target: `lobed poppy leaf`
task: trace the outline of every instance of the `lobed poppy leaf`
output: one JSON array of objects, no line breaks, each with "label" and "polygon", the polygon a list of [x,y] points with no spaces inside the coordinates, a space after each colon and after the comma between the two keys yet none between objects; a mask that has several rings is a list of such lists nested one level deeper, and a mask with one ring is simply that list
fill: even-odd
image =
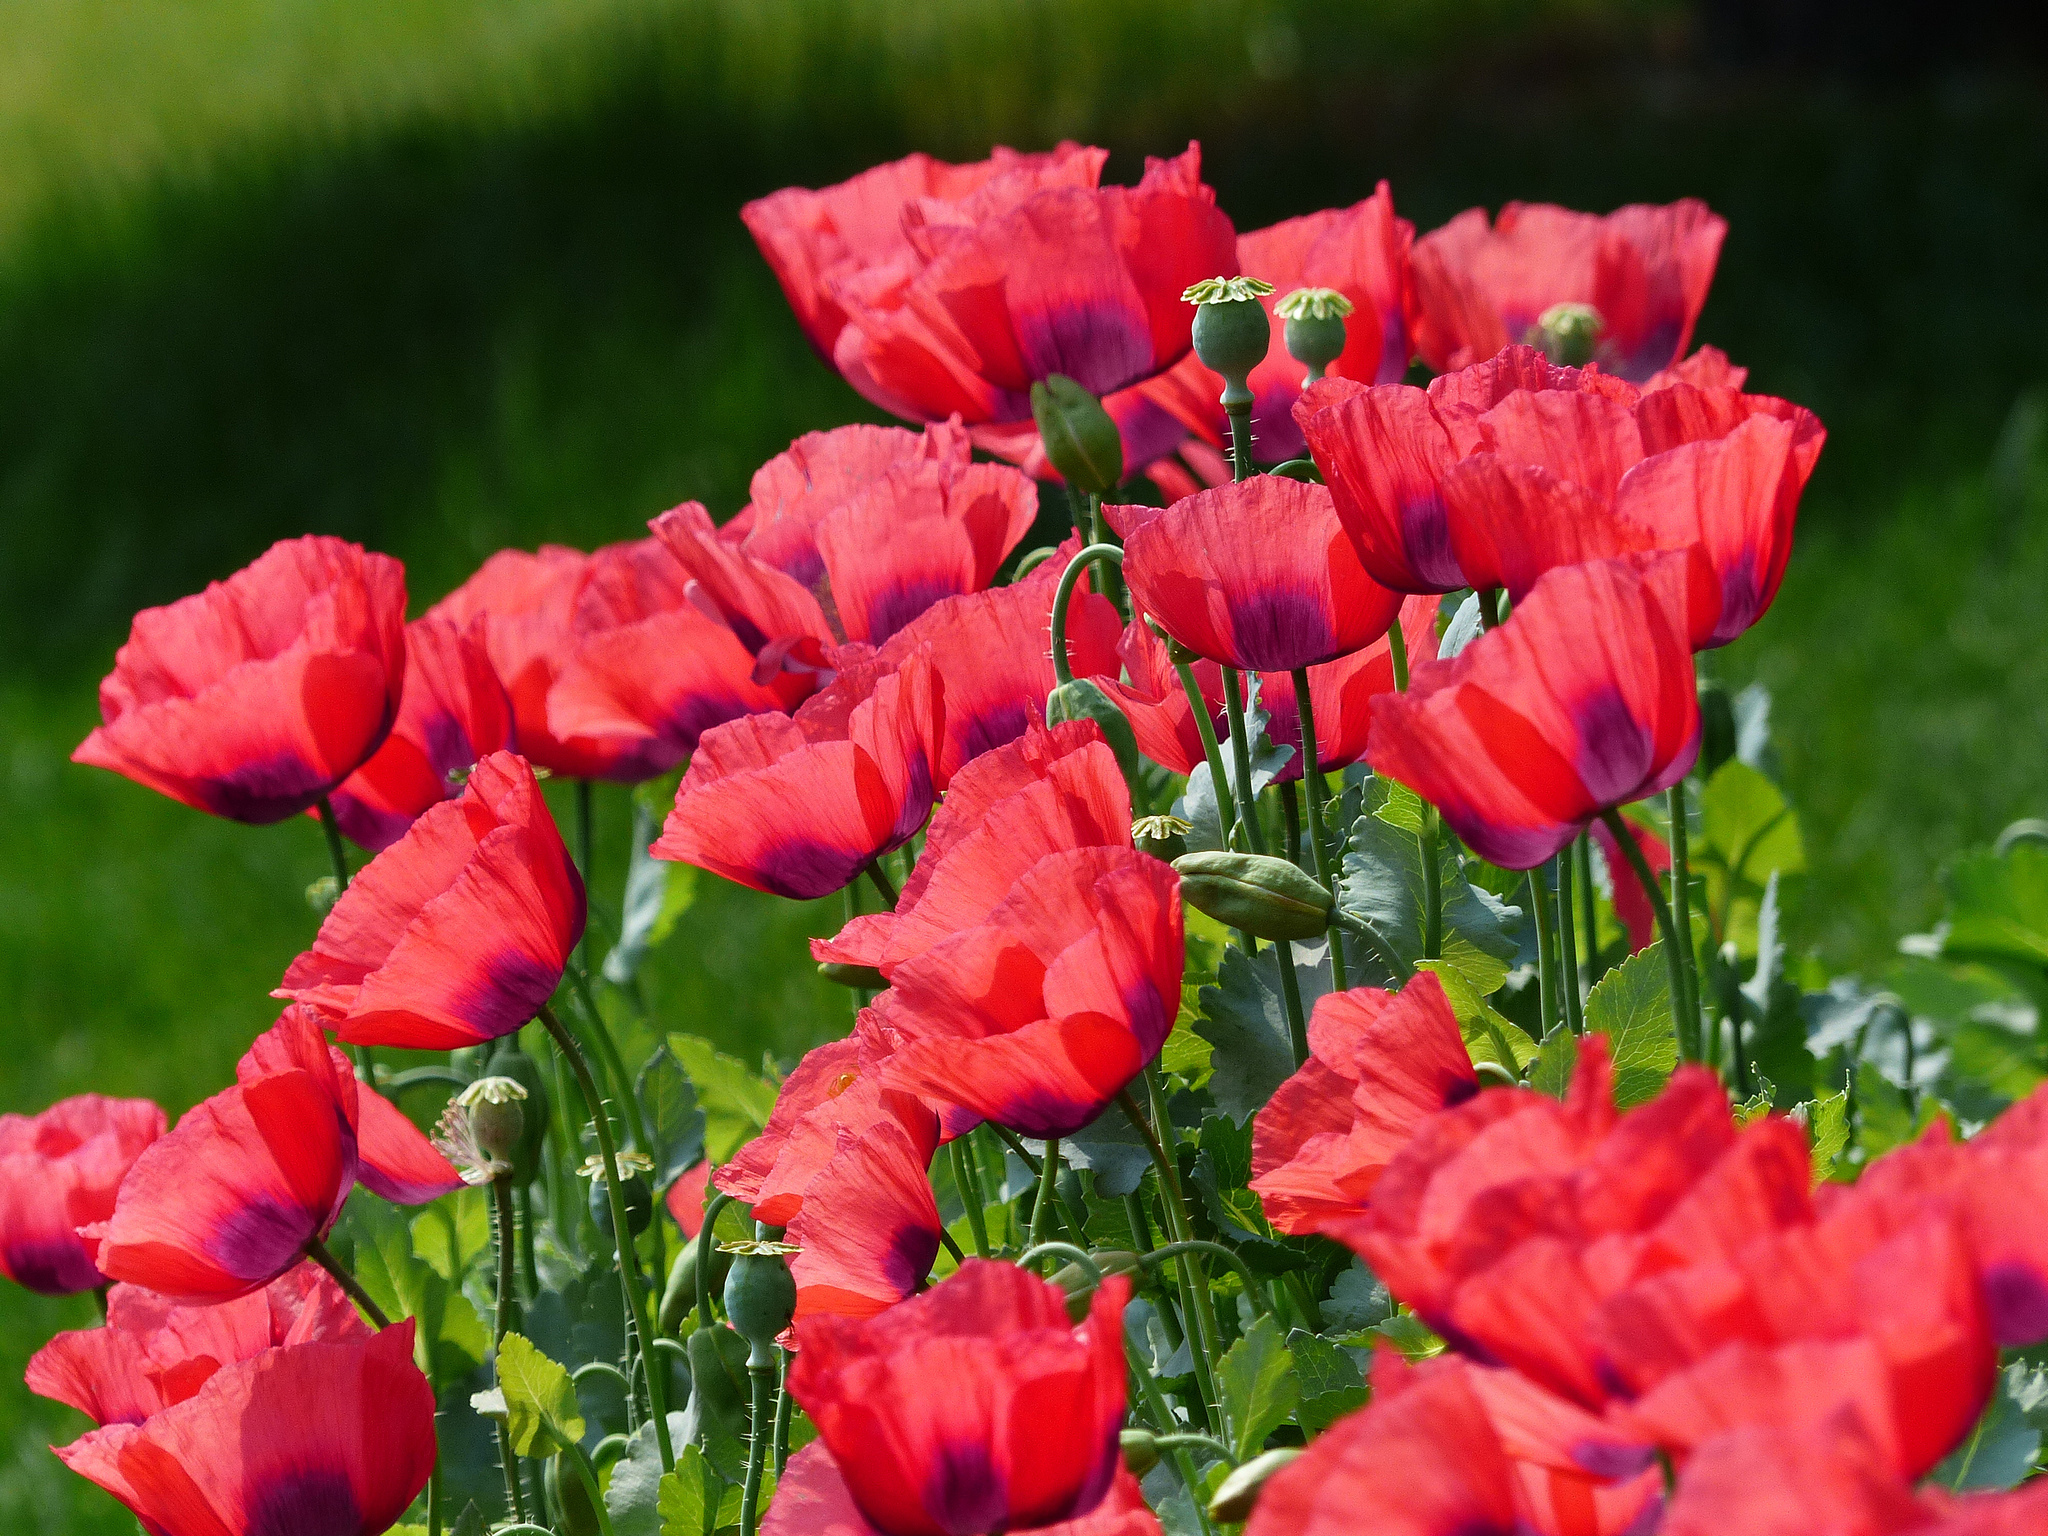
[{"label": "lobed poppy leaf", "polygon": [[1942,944],[1942,955],[2048,966],[2048,848],[2020,841],[2003,854],[1977,851],[1958,860],[1946,874],[1949,895],[1948,928]]},{"label": "lobed poppy leaf", "polygon": [[[1253,957],[1234,947],[1225,954],[1218,968],[1217,985],[1200,990],[1201,1018],[1194,1023],[1195,1032],[1211,1044],[1213,1075],[1209,1086],[1220,1110],[1242,1123],[1269,1101],[1274,1091],[1296,1070],[1280,980],[1280,949],[1266,945]],[[1295,970],[1304,1011],[1330,990],[1326,950],[1320,944],[1294,944]],[[1305,956],[1321,954],[1321,966],[1304,965]]]},{"label": "lobed poppy leaf", "polygon": [[741,1486],[727,1482],[710,1466],[697,1446],[689,1443],[677,1450],[675,1470],[661,1477],[658,1487],[659,1536],[707,1536],[738,1519]]},{"label": "lobed poppy leaf", "polygon": [[748,1345],[731,1327],[717,1326],[697,1329],[685,1344],[693,1382],[683,1435],[685,1441],[704,1456],[712,1472],[736,1484],[745,1474],[750,1411],[750,1385],[746,1365]]},{"label": "lobed poppy leaf", "polygon": [[1770,872],[1798,873],[1805,869],[1804,846],[1797,820],[1782,791],[1763,774],[1738,758],[1721,765],[1700,795],[1700,858],[1717,864],[1739,885],[1761,889]]},{"label": "lobed poppy leaf", "polygon": [[[1423,958],[1426,892],[1421,844],[1416,835],[1383,819],[1375,811],[1356,820],[1339,893],[1340,906],[1369,923],[1397,960],[1410,969]],[[1436,853],[1442,909],[1442,957],[1484,997],[1502,986],[1519,949],[1513,930],[1521,913],[1471,882],[1451,838],[1446,833],[1438,838]],[[1355,982],[1396,988],[1403,978],[1390,974],[1383,963],[1353,978]]]},{"label": "lobed poppy leaf", "polygon": [[544,1354],[520,1333],[507,1333],[499,1348],[496,1369],[506,1411],[508,1439],[516,1455],[547,1456],[581,1441],[586,1428],[567,1369]]},{"label": "lobed poppy leaf", "polygon": [[1300,1384],[1296,1377],[1293,1359],[1272,1317],[1264,1315],[1233,1344],[1216,1367],[1216,1381],[1228,1423],[1231,1442],[1240,1463],[1259,1452],[1268,1436],[1291,1416],[1300,1398]]},{"label": "lobed poppy leaf", "polygon": [[1241,1126],[1226,1115],[1205,1116],[1198,1133],[1198,1153],[1193,1179],[1210,1216],[1255,1271],[1270,1276],[1308,1267],[1309,1259],[1282,1241],[1268,1220],[1258,1196],[1247,1188],[1252,1173],[1252,1129],[1249,1123]]},{"label": "lobed poppy leaf", "polygon": [[1294,1329],[1286,1339],[1300,1385],[1300,1400],[1296,1412],[1296,1420],[1310,1437],[1322,1432],[1339,1418],[1365,1405],[1370,1395],[1357,1364],[1343,1348],[1303,1329]]},{"label": "lobed poppy leaf", "polygon": [[1438,977],[1446,999],[1458,1023],[1460,1035],[1474,1062],[1491,1061],[1518,1075],[1537,1055],[1538,1047],[1523,1028],[1490,1006],[1453,962],[1446,960],[1421,960],[1416,968],[1432,972]]},{"label": "lobed poppy leaf", "polygon": [[766,1127],[777,1097],[777,1087],[751,1072],[740,1062],[717,1051],[708,1041],[689,1035],[671,1034],[666,1043],[690,1079],[707,1117],[705,1144],[713,1162],[721,1164],[730,1159],[739,1146]]},{"label": "lobed poppy leaf", "polygon": [[444,1280],[459,1287],[475,1263],[487,1254],[491,1240],[488,1192],[481,1188],[466,1186],[430,1204],[411,1222],[412,1251]]},{"label": "lobed poppy leaf", "polygon": [[436,1388],[458,1382],[486,1358],[489,1343],[482,1320],[462,1293],[414,1250],[414,1236],[402,1212],[359,1191],[350,1199],[340,1231],[350,1250],[347,1262],[366,1291],[392,1319],[415,1318],[415,1360]]},{"label": "lobed poppy leaf", "polygon": [[2048,1371],[2023,1361],[2013,1361],[2001,1375],[1998,1387],[1969,1436],[1930,1473],[1931,1481],[1958,1493],[2013,1489],[2033,1472],[2041,1449],[2043,1425],[2048,1422]]},{"label": "lobed poppy leaf", "polygon": [[649,1150],[654,1159],[653,1182],[656,1191],[664,1190],[682,1173],[697,1164],[704,1157],[707,1117],[691,1080],[665,1044],[658,1046],[640,1071],[635,1090],[654,1146]]},{"label": "lobed poppy leaf", "polygon": [[[1069,1166],[1092,1173],[1097,1194],[1118,1198],[1134,1192],[1151,1162],[1148,1146],[1143,1136],[1120,1107],[1112,1106],[1082,1129],[1061,1140],[1060,1153]],[[1027,1139],[1026,1145],[1041,1153],[1043,1143]]]},{"label": "lobed poppy leaf", "polygon": [[[1607,1036],[1614,1069],[1614,1097],[1617,1108],[1628,1108],[1655,1098],[1677,1065],[1677,1043],[1661,940],[1607,973],[1588,995],[1585,1007],[1586,1030]],[[1531,1088],[1563,1098],[1578,1060],[1577,1039],[1561,1028],[1543,1040],[1529,1080]]]},{"label": "lobed poppy leaf", "polygon": [[[651,1418],[631,1434],[624,1455],[613,1465],[604,1498],[615,1536],[661,1536],[660,1488],[665,1479]],[[682,1438],[684,1414],[672,1411],[667,1417],[672,1442]]]},{"label": "lobed poppy leaf", "polygon": [[1849,1128],[1847,1111],[1848,1097],[1846,1090],[1839,1090],[1834,1093],[1800,1106],[1794,1111],[1806,1124],[1811,1145],[1813,1180],[1816,1186],[1833,1177],[1839,1156],[1848,1146]]},{"label": "lobed poppy leaf", "polygon": [[1395,1312],[1395,1304],[1386,1286],[1355,1256],[1349,1266],[1338,1273],[1320,1307],[1326,1331],[1342,1335],[1362,1333],[1385,1322]]}]

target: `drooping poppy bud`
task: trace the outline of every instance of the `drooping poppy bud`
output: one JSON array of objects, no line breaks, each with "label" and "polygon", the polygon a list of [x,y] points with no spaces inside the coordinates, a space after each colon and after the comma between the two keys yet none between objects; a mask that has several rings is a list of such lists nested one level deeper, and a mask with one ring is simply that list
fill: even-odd
[{"label": "drooping poppy bud", "polygon": [[1117,425],[1095,396],[1066,375],[1056,374],[1031,386],[1031,410],[1048,458],[1070,487],[1100,496],[1118,485],[1123,477],[1123,444]]},{"label": "drooping poppy bud", "polygon": [[1312,877],[1284,858],[1249,853],[1205,851],[1187,854],[1174,861],[1173,868],[1181,877],[1180,894],[1186,903],[1222,923],[1269,940],[1307,940],[1325,932],[1334,901],[1330,892]]}]

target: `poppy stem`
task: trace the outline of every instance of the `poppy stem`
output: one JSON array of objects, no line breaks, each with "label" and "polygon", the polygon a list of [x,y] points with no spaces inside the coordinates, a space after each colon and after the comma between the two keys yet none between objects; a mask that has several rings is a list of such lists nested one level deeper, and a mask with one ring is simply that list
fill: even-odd
[{"label": "poppy stem", "polygon": [[1686,990],[1682,1016],[1690,1022],[1696,1040],[1703,1038],[1705,1027],[1698,987],[1697,962],[1692,940],[1686,783],[1682,778],[1670,787],[1667,796],[1672,861],[1670,873],[1673,923],[1683,940],[1679,948]]},{"label": "poppy stem", "polygon": [[1558,887],[1557,916],[1560,963],[1559,976],[1564,1019],[1574,1035],[1584,1034],[1583,1000],[1580,991],[1575,919],[1573,879],[1573,849],[1568,845],[1552,858],[1557,871]]},{"label": "poppy stem", "polygon": [[1034,1204],[1029,1235],[1030,1244],[1035,1247],[1047,1241],[1051,1225],[1052,1203],[1057,1198],[1056,1181],[1060,1160],[1058,1137],[1046,1139],[1042,1159],[1038,1195]]},{"label": "poppy stem", "polygon": [[1398,619],[1388,631],[1389,653],[1396,692],[1406,692],[1409,686],[1410,672],[1404,632]]},{"label": "poppy stem", "polygon": [[1067,618],[1074,591],[1091,560],[1104,563],[1105,583],[1111,581],[1123,565],[1124,552],[1118,545],[1100,541],[1090,544],[1076,553],[1063,572],[1056,587],[1050,616],[1051,654],[1057,683],[1063,685],[1074,681],[1067,639]]},{"label": "poppy stem", "polygon": [[696,1240],[697,1250],[695,1265],[699,1326],[708,1328],[714,1323],[710,1300],[709,1280],[712,1247],[714,1242],[713,1230],[723,1209],[734,1202],[733,1196],[719,1191],[706,1203],[703,1222]]},{"label": "poppy stem", "polygon": [[771,1397],[774,1387],[775,1369],[771,1366],[749,1366],[751,1388],[748,1456],[742,1493],[741,1516],[741,1536],[754,1536],[758,1528],[758,1510],[763,1468],[766,1463],[774,1436]]},{"label": "poppy stem", "polygon": [[615,1536],[608,1509],[598,1483],[595,1471],[580,1445],[568,1443],[563,1446],[585,1488],[602,1536]]},{"label": "poppy stem", "polygon": [[1499,612],[1501,592],[1499,588],[1488,587],[1477,590],[1478,609],[1482,632],[1490,631],[1498,627],[1502,621]]},{"label": "poppy stem", "polygon": [[537,1274],[537,1267],[534,1243],[531,1191],[526,1187],[517,1187],[514,1191],[520,1266],[526,1294],[530,1297],[538,1295],[540,1289]]},{"label": "poppy stem", "polygon": [[[645,1350],[654,1336],[648,1322],[638,1260],[627,1216],[614,1136],[588,1062],[575,1039],[549,1006],[543,1004],[537,1015],[564,1054],[592,1111],[612,1214],[612,1239],[619,1265],[622,1289],[626,1299],[630,1351]],[[665,1372],[649,1369],[645,1374],[659,1453],[665,1474],[675,1468],[667,1421]],[[592,1478],[592,1497],[602,1506]],[[588,1476],[587,1464],[582,1464],[582,1471]]]},{"label": "poppy stem", "polygon": [[326,1247],[318,1237],[308,1237],[305,1247],[305,1254],[327,1272],[378,1330],[389,1328],[391,1321],[350,1272]]},{"label": "poppy stem", "polygon": [[1221,670],[1237,787],[1236,800],[1237,820],[1249,851],[1258,854],[1266,853],[1263,831],[1256,812],[1256,793],[1253,786],[1250,744],[1246,737],[1245,707],[1241,674],[1234,668],[1225,666]]},{"label": "poppy stem", "polygon": [[990,1255],[984,1208],[979,1180],[971,1166],[971,1153],[964,1137],[956,1137],[948,1147],[955,1186],[966,1213],[977,1257],[985,1259]]},{"label": "poppy stem", "polygon": [[1423,959],[1441,959],[1442,941],[1442,897],[1439,858],[1440,831],[1438,814],[1435,807],[1425,802],[1422,808],[1422,828],[1419,834],[1425,902],[1424,916]]},{"label": "poppy stem", "polygon": [[[1148,1065],[1144,1072],[1153,1120],[1149,1121],[1127,1087],[1118,1093],[1118,1103],[1145,1140],[1156,1169],[1171,1242],[1185,1242],[1192,1239],[1192,1222],[1181,1190],[1176,1163],[1166,1150],[1163,1139],[1173,1134],[1162,1087],[1154,1066]],[[1199,1387],[1206,1410],[1212,1421],[1229,1427],[1214,1383],[1211,1362],[1217,1352],[1220,1335],[1198,1250],[1182,1249],[1178,1255],[1182,1269],[1183,1303],[1194,1326],[1190,1342]]]},{"label": "poppy stem", "polygon": [[[1162,1432],[1171,1431],[1180,1421],[1166,1400],[1163,1391],[1143,1360],[1138,1357],[1137,1347],[1126,1338],[1126,1358],[1131,1374],[1138,1383],[1139,1393],[1155,1426]],[[1184,1445],[1167,1446],[1172,1462],[1188,1495],[1204,1536],[1214,1536],[1214,1528],[1206,1512],[1206,1499],[1201,1496],[1201,1485]]]},{"label": "poppy stem", "polygon": [[1277,785],[1283,813],[1284,841],[1283,855],[1289,863],[1299,866],[1301,862],[1301,826],[1300,799],[1293,781]]},{"label": "poppy stem", "polygon": [[1583,930],[1586,950],[1586,980],[1589,988],[1598,982],[1602,973],[1597,921],[1597,894],[1592,871],[1591,839],[1589,834],[1582,834],[1576,841],[1572,856],[1577,860],[1576,888],[1580,906],[1580,923]]},{"label": "poppy stem", "polygon": [[[1313,853],[1315,874],[1334,898],[1338,893],[1337,871],[1324,842],[1324,808],[1327,791],[1320,765],[1316,725],[1308,669],[1296,668],[1292,675],[1302,739],[1303,777],[1308,803],[1308,837]],[[1347,970],[1342,951],[1341,931],[1333,924],[1328,932],[1334,991],[1342,992],[1349,989]]]},{"label": "poppy stem", "polygon": [[793,1400],[789,1391],[787,1378],[790,1355],[787,1349],[777,1346],[778,1372],[777,1399],[773,1429],[772,1464],[779,1480],[788,1459]]},{"label": "poppy stem", "polygon": [[1558,1027],[1559,962],[1556,950],[1556,930],[1551,909],[1551,897],[1544,874],[1545,864],[1540,864],[1526,871],[1538,942],[1539,1013],[1542,1036],[1547,1039]]},{"label": "poppy stem", "polygon": [[942,1246],[957,1265],[965,1263],[965,1255],[956,1240],[947,1229],[942,1226],[939,1230],[939,1238]]},{"label": "poppy stem", "polygon": [[1219,812],[1219,826],[1225,833],[1236,818],[1234,798],[1223,768],[1220,746],[1207,703],[1200,694],[1190,663],[1175,659],[1174,664],[1191,709],[1203,747]]},{"label": "poppy stem", "polygon": [[[1225,408],[1230,427],[1234,481],[1249,479],[1256,472],[1253,460],[1252,399],[1248,393],[1227,381],[1225,393]],[[1246,395],[1241,404],[1228,399],[1233,392]]]},{"label": "poppy stem", "polygon": [[885,903],[885,910],[893,910],[899,899],[899,893],[882,868],[879,859],[870,862],[865,869],[866,874]]},{"label": "poppy stem", "polygon": [[1656,919],[1665,946],[1668,983],[1672,1000],[1674,1023],[1681,1059],[1699,1060],[1699,1044],[1696,1033],[1683,1010],[1685,991],[1683,964],[1671,911],[1657,877],[1650,869],[1633,835],[1617,811],[1610,808],[1602,813],[1602,818],[1632,868]]},{"label": "poppy stem", "polygon": [[620,1104],[623,1118],[633,1146],[651,1154],[653,1150],[630,1074],[598,1007],[585,971],[580,964],[569,968],[568,973],[578,1000],[590,1020],[591,1033]]},{"label": "poppy stem", "polygon": [[515,1283],[517,1240],[510,1173],[505,1173],[492,1180],[492,1189],[497,1255],[497,1281],[495,1327],[496,1342],[501,1344],[506,1334],[521,1326]]}]

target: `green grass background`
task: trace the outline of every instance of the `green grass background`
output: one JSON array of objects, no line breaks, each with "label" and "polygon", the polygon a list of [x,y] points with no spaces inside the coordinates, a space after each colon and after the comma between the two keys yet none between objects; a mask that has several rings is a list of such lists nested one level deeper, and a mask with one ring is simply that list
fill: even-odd
[{"label": "green grass background", "polygon": [[[2048,373],[2039,253],[2048,241],[2048,110],[2037,84],[1977,75],[1905,87],[1721,72],[1697,65],[1684,9],[1666,4],[1411,0],[1370,9],[1270,0],[747,0],[414,0],[402,8],[284,0],[0,0],[0,782],[0,1111],[88,1089],[155,1095],[176,1111],[216,1088],[274,1008],[266,992],[314,927],[300,892],[326,865],[311,823],[253,830],[214,821],[65,759],[95,720],[94,688],[136,607],[177,598],[302,530],[337,532],[403,557],[420,607],[504,544],[619,539],[679,499],[735,510],[752,469],[799,432],[870,414],[810,353],[735,217],[740,202],[787,183],[821,184],[916,147],[960,158],[1074,135],[1113,147],[1113,174],[1200,136],[1213,182],[1242,228],[1366,195],[1380,176],[1423,229],[1474,203],[1537,197],[1590,208],[1700,194],[1733,224],[1701,335],[1753,367],[1753,386],[1812,404],[1831,429],[1782,598],[1767,620],[1714,664],[1775,690],[1779,745],[1813,865],[1795,910],[1795,940],[1837,968],[1873,964],[1937,913],[1942,858],[2020,815],[2047,812]],[[785,1055],[846,1023],[846,997],[809,977],[799,941],[837,918],[705,881],[694,913],[652,965],[648,991],[666,1026]],[[78,1426],[17,1386],[28,1353],[90,1309],[0,1293],[0,1529],[82,1533],[133,1529],[43,1449]],[[624,868],[624,793],[600,795],[600,886]]]}]

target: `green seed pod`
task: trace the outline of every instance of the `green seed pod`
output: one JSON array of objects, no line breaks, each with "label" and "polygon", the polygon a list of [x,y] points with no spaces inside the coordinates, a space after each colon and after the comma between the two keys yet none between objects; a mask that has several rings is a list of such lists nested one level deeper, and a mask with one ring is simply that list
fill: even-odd
[{"label": "green seed pod", "polygon": [[1157,1465],[1162,1456],[1150,1431],[1128,1427],[1120,1433],[1120,1447],[1126,1469],[1134,1476],[1141,1477]]},{"label": "green seed pod", "polygon": [[878,970],[871,967],[835,962],[820,962],[817,968],[822,979],[844,986],[872,991],[879,991],[887,987],[888,982]]},{"label": "green seed pod", "polygon": [[788,1327],[796,1306],[796,1286],[784,1255],[792,1250],[780,1242],[768,1241],[738,1245],[742,1250],[735,1257],[724,1288],[725,1309],[735,1331],[749,1343],[749,1369],[774,1364],[775,1339]]},{"label": "green seed pod", "polygon": [[1268,1480],[1304,1453],[1302,1447],[1282,1447],[1265,1453],[1243,1464],[1228,1475],[1218,1487],[1208,1506],[1210,1517],[1218,1522],[1232,1524],[1246,1521],[1252,1513],[1261,1489]]},{"label": "green seed pod", "polygon": [[1172,863],[1186,853],[1185,835],[1192,830],[1191,823],[1169,814],[1142,817],[1133,823],[1132,832],[1136,849],[1164,862]]},{"label": "green seed pod", "polygon": [[1030,396],[1033,416],[1049,461],[1070,486],[1100,496],[1115,488],[1123,478],[1123,450],[1119,429],[1095,396],[1071,378],[1056,374],[1032,385]]},{"label": "green seed pod", "polygon": [[1264,359],[1270,340],[1270,320],[1262,304],[1253,299],[1200,304],[1193,325],[1194,348],[1203,365],[1224,378],[1226,385],[1222,400],[1225,405],[1250,403],[1251,397],[1245,378]]},{"label": "green seed pod", "polygon": [[1525,343],[1539,347],[1556,365],[1578,367],[1593,360],[1605,322],[1599,311],[1591,305],[1579,303],[1562,303],[1552,306],[1540,315],[1525,337]]},{"label": "green seed pod", "polygon": [[472,1132],[480,1149],[495,1160],[510,1164],[524,1138],[526,1089],[510,1077],[492,1075],[473,1082],[458,1095],[456,1102],[469,1113]]},{"label": "green seed pod", "polygon": [[1287,860],[1267,855],[1230,852],[1196,852],[1176,860],[1173,867],[1181,877],[1181,894],[1186,903],[1227,925],[1268,940],[1310,939],[1325,932],[1334,903],[1331,892]]},{"label": "green seed pod", "polygon": [[[665,1334],[675,1334],[698,1299],[696,1255],[700,1246],[696,1238],[687,1239],[671,1265],[659,1311],[659,1331]],[[732,1255],[724,1252],[714,1243],[711,1250],[707,1292],[722,1293],[732,1262]]]},{"label": "green seed pod", "polygon": [[590,1501],[588,1490],[572,1461],[570,1451],[561,1451],[547,1461],[544,1479],[548,1499],[556,1510],[561,1531],[567,1536],[597,1536],[602,1529]]},{"label": "green seed pod", "polygon": [[510,1157],[515,1185],[530,1184],[537,1174],[551,1112],[551,1103],[543,1070],[533,1058],[516,1049],[499,1050],[489,1061],[489,1071],[494,1075],[511,1079],[525,1089],[523,1129],[516,1149]]},{"label": "green seed pod", "polygon": [[1094,721],[1101,729],[1129,786],[1136,787],[1139,768],[1139,755],[1133,730],[1127,717],[1099,686],[1089,679],[1077,678],[1071,682],[1057,686],[1047,698],[1046,723],[1051,726],[1067,721],[1086,719]]},{"label": "green seed pod", "polygon": [[1308,367],[1307,380],[1322,379],[1327,368],[1342,354],[1346,341],[1345,318],[1354,311],[1354,304],[1342,293],[1330,288],[1301,288],[1289,293],[1274,306],[1274,315],[1286,322],[1285,343],[1290,355]]},{"label": "green seed pod", "polygon": [[[653,1199],[651,1189],[644,1174],[637,1170],[627,1172],[622,1169],[621,1188],[629,1232],[635,1238],[645,1231],[653,1217]],[[592,1178],[589,1194],[589,1209],[592,1220],[608,1239],[613,1235],[612,1212],[606,1182],[601,1173]]]}]

